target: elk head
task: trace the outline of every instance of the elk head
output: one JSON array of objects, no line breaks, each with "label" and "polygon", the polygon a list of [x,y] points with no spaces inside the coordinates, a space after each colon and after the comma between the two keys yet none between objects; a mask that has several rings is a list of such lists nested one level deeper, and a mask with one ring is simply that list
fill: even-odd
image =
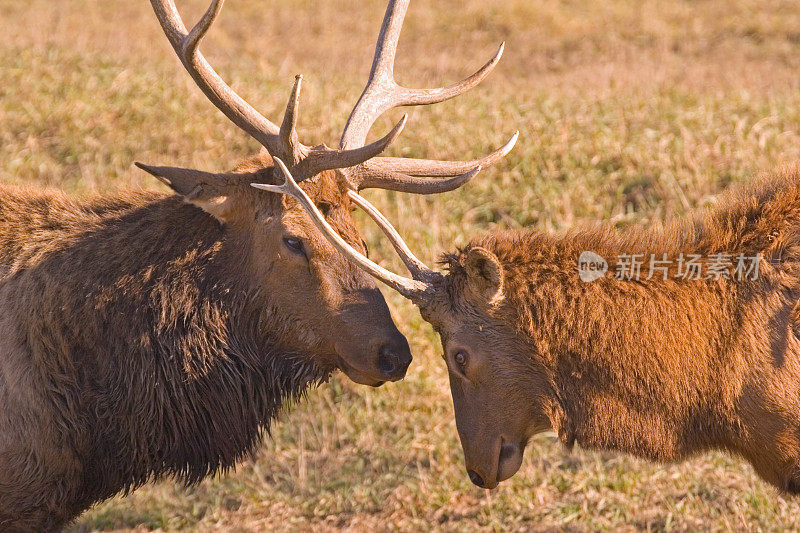
[{"label": "elk head", "polygon": [[[421,194],[441,193],[458,187],[475,175],[477,169],[504,157],[516,140],[516,135],[499,150],[476,161],[454,162],[378,157],[405,127],[406,115],[382,139],[366,144],[369,131],[379,115],[394,107],[431,104],[455,97],[481,82],[499,60],[503,47],[477,73],[449,87],[434,89],[407,89],[394,82],[393,65],[399,35],[409,0],[390,0],[379,36],[369,81],[351,113],[337,149],[301,144],[296,131],[302,76],[297,77],[280,127],[266,118],[228,87],[197,48],[219,13],[223,0],[214,0],[195,27],[188,32],[172,0],[150,0],[156,16],[183,65],[206,96],[228,118],[263,146],[262,154],[229,173],[219,174],[179,168],[137,165],[166,183],[179,195],[217,219],[257,261],[253,281],[292,326],[293,347],[315,355],[324,364],[337,366],[356,382],[374,385],[403,377],[411,360],[408,343],[393,324],[385,301],[371,278],[340,255],[318,229],[320,222],[306,213],[305,201],[346,246],[363,257],[367,250],[350,214],[354,200],[358,206],[358,190],[372,187]],[[281,195],[263,194],[249,186],[265,189],[282,180],[282,173],[275,173],[274,161],[283,161],[302,184],[303,200],[299,202]]]}]

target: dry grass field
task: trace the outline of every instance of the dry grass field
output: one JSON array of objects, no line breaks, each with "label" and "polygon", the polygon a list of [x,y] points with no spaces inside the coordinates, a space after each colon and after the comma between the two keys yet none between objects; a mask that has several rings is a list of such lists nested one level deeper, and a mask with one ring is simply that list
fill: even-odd
[{"label": "dry grass field", "polygon": [[[456,80],[488,58],[501,40],[507,41],[506,56],[482,87],[455,101],[415,111],[393,154],[461,158],[480,154],[521,129],[520,143],[507,159],[459,192],[424,198],[379,191],[369,193],[424,260],[433,262],[440,253],[490,229],[531,225],[551,232],[603,217],[623,227],[678,216],[709,201],[729,184],[749,180],[755,173],[800,159],[800,4],[793,0],[415,0],[410,9],[398,59],[398,79],[413,86]],[[655,465],[611,453],[565,452],[551,434],[534,439],[520,473],[490,493],[473,487],[465,475],[438,339],[412,306],[387,292],[400,328],[411,340],[415,359],[406,380],[374,390],[350,384],[338,376],[286,412],[256,455],[233,471],[188,488],[167,481],[97,506],[76,522],[75,531],[224,530],[540,530],[788,530],[800,528],[800,500],[779,496],[738,459],[713,452],[679,465]],[[258,148],[207,102],[179,65],[145,0],[0,0],[0,181],[60,188],[76,194],[159,186],[131,165],[134,160],[223,171]],[[296,73],[306,75],[300,131],[305,142],[333,144],[364,82],[384,4],[382,0],[230,0],[203,48],[214,66],[253,104],[277,121]],[[359,218],[374,255],[395,269],[401,266],[374,226]],[[188,21],[205,9],[205,0],[178,1]],[[381,133],[399,116],[393,111],[375,127]]]}]

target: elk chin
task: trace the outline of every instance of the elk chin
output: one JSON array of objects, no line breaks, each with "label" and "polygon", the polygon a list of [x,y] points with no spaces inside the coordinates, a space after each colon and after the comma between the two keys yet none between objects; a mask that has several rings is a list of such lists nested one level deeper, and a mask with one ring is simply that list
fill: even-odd
[{"label": "elk chin", "polygon": [[385,380],[379,380],[368,374],[358,370],[345,361],[342,357],[338,357],[338,367],[350,380],[358,384],[374,387],[379,387],[385,383]]}]

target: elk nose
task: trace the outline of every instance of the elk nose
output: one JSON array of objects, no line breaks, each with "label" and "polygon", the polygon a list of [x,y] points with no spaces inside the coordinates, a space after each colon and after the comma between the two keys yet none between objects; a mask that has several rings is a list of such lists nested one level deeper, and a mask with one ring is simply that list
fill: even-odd
[{"label": "elk nose", "polygon": [[478,473],[473,470],[468,470],[468,475],[472,483],[481,488],[485,488],[484,480]]},{"label": "elk nose", "polygon": [[403,338],[403,346],[394,346],[391,344],[384,344],[379,350],[377,365],[379,370],[383,375],[392,380],[397,380],[403,378],[411,361],[411,355],[407,342]]}]

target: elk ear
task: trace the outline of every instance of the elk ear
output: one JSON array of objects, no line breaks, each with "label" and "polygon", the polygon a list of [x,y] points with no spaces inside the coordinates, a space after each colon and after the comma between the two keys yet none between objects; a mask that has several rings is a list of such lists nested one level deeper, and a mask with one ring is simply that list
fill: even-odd
[{"label": "elk ear", "polygon": [[186,201],[203,209],[223,223],[227,222],[232,214],[232,203],[229,196],[229,176],[189,169],[173,167],[159,167],[147,165],[135,161],[136,166],[152,175],[171,188]]},{"label": "elk ear", "polygon": [[493,304],[503,297],[503,268],[498,258],[486,248],[476,247],[468,250],[464,259],[464,267],[467,273],[470,290],[481,300]]}]

